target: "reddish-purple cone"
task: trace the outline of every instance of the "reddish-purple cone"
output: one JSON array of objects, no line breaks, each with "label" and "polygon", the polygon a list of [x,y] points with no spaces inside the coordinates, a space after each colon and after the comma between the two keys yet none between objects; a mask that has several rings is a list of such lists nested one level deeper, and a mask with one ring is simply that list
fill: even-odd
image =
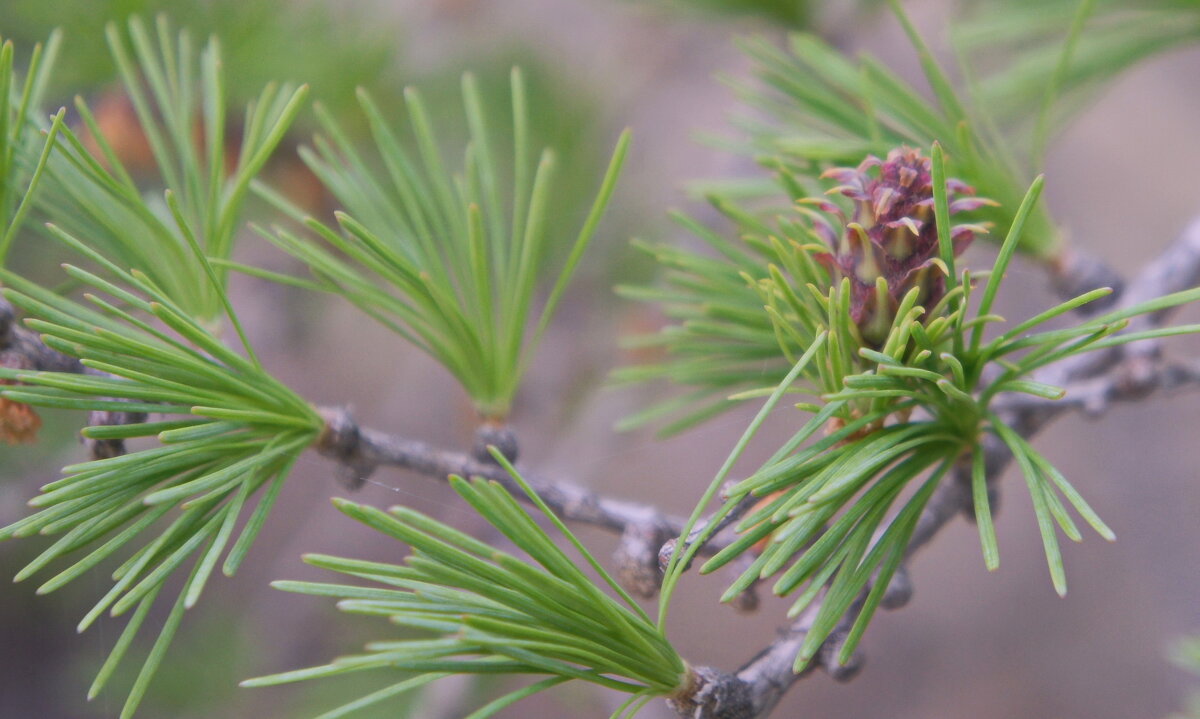
[{"label": "reddish-purple cone", "polygon": [[[822,175],[840,183],[826,194],[841,194],[854,202],[853,218],[848,219],[840,206],[823,199],[806,200],[826,214],[812,213],[814,230],[832,249],[813,256],[830,271],[835,283],[849,277],[851,290],[850,313],[866,345],[877,347],[884,343],[901,299],[914,287],[920,288],[917,304],[931,309],[945,294],[945,269],[939,258],[930,158],[922,157],[920,150],[903,147],[890,151],[885,161],[870,155],[856,168],[832,168]],[[986,199],[973,197],[974,189],[958,180],[948,179],[947,184],[950,215],[995,203]],[[962,224],[950,228],[955,256],[967,247],[977,232],[987,231],[982,226]],[[887,287],[879,285],[882,277]]]}]

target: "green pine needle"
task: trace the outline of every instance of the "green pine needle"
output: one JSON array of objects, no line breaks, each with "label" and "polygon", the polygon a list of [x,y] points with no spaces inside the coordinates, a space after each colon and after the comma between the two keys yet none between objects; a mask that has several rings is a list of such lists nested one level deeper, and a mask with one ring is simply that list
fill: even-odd
[{"label": "green pine needle", "polygon": [[1121,74],[1158,55],[1200,41],[1200,9],[1195,4],[1162,0],[1128,3],[1101,0],[1015,0],[1002,6],[978,5],[952,27],[951,37],[968,75],[976,74],[975,67],[987,67],[987,72],[975,79],[975,95],[979,105],[988,108],[998,125],[1017,131],[1007,133],[1024,142],[1036,167],[1053,132],[1090,105],[1096,96]]},{"label": "green pine needle", "polygon": [[[727,347],[749,355],[749,346],[778,362],[804,356],[771,397],[776,400],[789,385],[822,401],[804,405],[814,415],[791,441],[757,471],[724,492],[727,500],[713,517],[720,518],[753,495],[762,499],[736,526],[743,535],[703,564],[705,574],[751,553],[752,559],[722,597],[728,602],[756,582],[775,577],[773,592],[794,597],[793,616],[825,595],[795,667],[802,669],[858,600],[863,602],[838,655],[847,662],[905,553],[916,522],[941,477],[960,460],[972,467],[972,489],[985,565],[998,567],[998,547],[990,512],[981,437],[994,433],[1010,447],[1027,482],[1056,590],[1065,593],[1066,583],[1056,527],[1075,542],[1082,538],[1068,505],[1102,536],[1112,539],[1111,531],[1058,471],[989,409],[1000,393],[1020,392],[1051,400],[1063,397],[1063,390],[1029,379],[1038,368],[1073,355],[1140,339],[1199,331],[1191,325],[1122,334],[1131,318],[1200,299],[1200,289],[1181,292],[1095,317],[1065,329],[1041,330],[1042,325],[1108,293],[1100,289],[1060,304],[984,341],[982,327],[1004,320],[989,313],[1043,183],[1039,177],[1028,190],[988,277],[981,302],[973,310],[971,273],[958,274],[948,231],[938,232],[943,265],[950,271],[947,292],[934,308],[920,307],[912,291],[901,301],[880,346],[867,346],[849,319],[849,282],[834,283],[816,267],[812,254],[827,251],[785,216],[776,222],[780,234],[768,234],[733,210],[725,213],[740,220],[748,249],[739,248],[706,229],[698,233],[721,254],[716,258],[664,248],[654,252],[675,273],[669,276],[678,294],[642,295],[667,304],[668,312],[686,321],[661,333],[661,343],[680,358],[640,372],[639,378],[669,375],[701,386],[684,407],[710,391],[700,380],[723,372],[728,386],[751,383],[750,373],[739,377]],[[943,153],[933,146],[934,207],[939,230],[949,226]],[[746,299],[742,310],[700,298],[731,296]],[[703,355],[707,375],[686,373]],[[675,578],[669,567],[662,594],[666,602]],[[759,296],[758,315],[751,314],[750,292]],[[716,347],[711,355],[699,354],[706,339]],[[735,338],[738,344],[716,345],[716,338]],[[819,222],[804,208],[800,215]],[[761,396],[756,389],[739,397]]]},{"label": "green pine needle", "polygon": [[532,674],[547,678],[491,702],[470,716],[483,718],[524,697],[574,678],[632,694],[633,699],[669,695],[686,681],[686,665],[647,616],[509,465],[505,465],[516,481],[608,586],[619,593],[619,602],[603,591],[498,483],[451,477],[454,490],[533,561],[527,561],[496,549],[414,510],[396,506],[387,512],[339,499],[334,504],[349,517],[411,546],[414,551],[403,566],[317,555],[305,556],[307,563],[375,583],[373,587],[305,582],[275,582],[277,589],[338,598],[342,611],[387,617],[393,624],[433,633],[438,639],[399,639],[369,643],[367,653],[339,658],[328,665],[246,680],[242,686],[264,686],[383,667],[417,674],[413,677],[324,716],[335,716],[447,674]]},{"label": "green pine needle", "polygon": [[[370,126],[380,167],[364,158],[337,122],[318,107],[323,133],[301,155],[345,210],[337,214],[337,228],[310,218],[267,188],[259,188],[266,198],[311,231],[301,234],[279,227],[267,238],[305,263],[318,281],[438,360],[460,382],[483,416],[506,416],[532,355],[597,229],[628,151],[630,133],[621,134],[591,210],[574,241],[567,243],[547,234],[547,223],[554,206],[556,161],[547,150],[531,172],[528,133],[528,111],[522,75],[514,69],[511,82],[514,141],[511,179],[501,175],[496,149],[497,139],[477,82],[470,74],[463,78],[463,99],[470,136],[461,171],[451,174],[420,92],[410,88],[405,94],[412,139],[406,144],[366,91],[360,93],[360,102]],[[538,310],[536,300],[547,285],[545,299]]]},{"label": "green pine needle", "polygon": [[[186,33],[175,35],[165,17],[159,17],[152,30],[140,17],[132,17],[124,34],[115,23],[107,25],[106,36],[139,127],[151,149],[155,165],[153,178],[137,177],[110,146],[89,106],[80,98],[75,102],[86,133],[62,126],[45,174],[46,191],[36,197],[41,208],[65,232],[82,238],[124,267],[139,268],[190,316],[211,323],[224,311],[222,300],[228,269],[217,263],[210,270],[196,260],[195,246],[207,257],[227,260],[232,252],[250,183],[260,173],[305,103],[308,88],[266,87],[245,112],[240,147],[227,147],[226,129],[236,117],[226,111],[220,47],[213,38],[197,56]],[[169,191],[168,207],[147,197],[147,184],[155,188],[150,197]],[[96,158],[85,140],[93,143],[104,162]],[[219,282],[209,282],[214,272]]]},{"label": "green pine needle", "polygon": [[[815,185],[821,172],[831,165],[854,164],[867,154],[882,156],[898,145],[925,147],[939,141],[949,157],[947,173],[978,189],[980,195],[997,201],[999,206],[977,210],[980,220],[1002,227],[1010,226],[1024,188],[1038,166],[1036,162],[1022,163],[1013,149],[1020,141],[993,132],[995,107],[955,88],[912,26],[899,2],[889,3],[917,53],[937,102],[928,101],[921,91],[898,78],[879,60],[865,54],[857,65],[819,38],[803,34],[793,35],[785,52],[763,39],[745,42],[743,48],[756,65],[757,85],[734,84],[745,102],[770,117],[770,122],[745,122],[752,152],[779,176],[768,194],[792,196],[792,188]],[[1022,234],[1020,250],[1043,259],[1053,258],[1061,248],[1061,237],[1045,207],[1038,207],[1029,218],[1027,231]]]},{"label": "green pine needle", "polygon": [[4,264],[11,246],[21,230],[37,195],[37,188],[43,176],[56,137],[63,128],[64,110],[52,117],[47,139],[42,137],[43,121],[37,117],[61,41],[61,33],[54,32],[44,47],[41,43],[34,46],[24,77],[20,77],[14,66],[16,51],[11,40],[0,43],[0,228],[0,267]]},{"label": "green pine needle", "polygon": [[[10,272],[0,270],[4,296],[29,316],[26,322],[40,333],[48,346],[80,359],[92,374],[0,370],[2,378],[20,383],[0,391],[3,398],[37,406],[168,415],[168,419],[146,418],[126,424],[86,428],[84,435],[104,442],[153,437],[155,445],[126,454],[70,465],[30,503],[38,511],[0,530],[0,538],[45,534],[62,536],[17,575],[18,582],[45,571],[53,564],[64,565],[37,592],[53,591],[113,557],[140,537],[151,537],[116,569],[112,588],[79,623],[82,632],[108,610],[114,617],[135,610],[88,694],[98,694],[127,653],[165,583],[189,561],[196,561],[129,695],[121,717],[133,715],[187,608],[194,607],[221,554],[227,550],[224,571],[231,575],[252,543],[296,457],[316,439],[324,424],[314,409],[253,362],[230,350],[201,323],[187,315],[145,275],[125,271],[63,231],[60,238],[99,263],[111,280],[69,265],[67,270],[98,295],[84,294],[89,306],[54,294]],[[262,497],[230,549],[234,529],[254,495]],[[149,318],[160,319],[169,330],[150,324]],[[222,292],[218,302],[228,307]]]}]

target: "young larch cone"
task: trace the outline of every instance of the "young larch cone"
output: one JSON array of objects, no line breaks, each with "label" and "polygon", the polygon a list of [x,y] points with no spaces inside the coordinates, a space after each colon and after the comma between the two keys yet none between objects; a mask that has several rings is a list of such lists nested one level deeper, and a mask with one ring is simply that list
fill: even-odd
[{"label": "young larch cone", "polygon": [[[920,288],[917,304],[930,309],[945,295],[945,268],[940,259],[934,207],[931,161],[917,149],[903,147],[890,151],[885,161],[870,155],[856,168],[832,168],[821,175],[840,183],[825,194],[840,194],[853,201],[853,215],[849,220],[840,206],[822,198],[805,200],[825,213],[810,212],[814,231],[828,244],[830,251],[814,255],[830,272],[835,283],[850,279],[850,314],[866,346],[878,347],[885,341],[901,299],[914,287]],[[946,180],[950,215],[995,203],[987,199],[974,197],[974,189],[955,179]],[[955,256],[968,246],[976,233],[987,231],[982,225],[962,224],[950,228]]]}]

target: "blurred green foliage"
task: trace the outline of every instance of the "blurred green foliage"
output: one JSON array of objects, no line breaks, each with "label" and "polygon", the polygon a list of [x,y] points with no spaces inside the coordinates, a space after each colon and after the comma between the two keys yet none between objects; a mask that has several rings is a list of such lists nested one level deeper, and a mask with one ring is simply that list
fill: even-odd
[{"label": "blurred green foliage", "polygon": [[796,28],[808,27],[813,18],[816,3],[809,0],[666,0],[665,4],[674,9],[687,10],[698,10],[709,13],[717,13],[725,15],[747,15],[761,17],[775,24]]},{"label": "blurred green foliage", "polygon": [[[1200,678],[1200,636],[1194,636],[1178,640],[1171,649],[1170,658],[1178,667]],[[1188,697],[1182,711],[1171,715],[1168,719],[1200,719],[1200,690],[1193,690]]]},{"label": "blurred green foliage", "polygon": [[50,87],[56,96],[93,92],[112,83],[117,71],[100,33],[108,21],[122,22],[135,15],[150,18],[162,12],[169,15],[174,25],[188,29],[194,41],[201,43],[210,35],[219,36],[228,73],[227,89],[231,104],[238,105],[255,98],[267,82],[309,83],[315,96],[333,108],[354,107],[354,88],[360,85],[372,88],[398,85],[398,52],[402,46],[395,23],[381,23],[353,5],[283,0],[207,0],[203,2],[182,2],[178,0],[65,0],[57,3],[40,0],[6,0],[4,7],[4,32],[24,48],[44,39],[57,27],[65,34],[59,62]]},{"label": "blurred green foliage", "polygon": [[818,0],[652,0],[672,11],[683,13],[698,12],[715,16],[759,18],[772,26],[798,30],[819,28],[828,15],[839,13],[853,18],[881,5],[881,0],[854,0],[838,3],[823,3]]},{"label": "blurred green foliage", "polygon": [[[1200,42],[1200,2],[1192,0],[1010,0],[1004,3],[976,2],[952,28],[952,41],[965,65],[979,78],[976,90],[979,99],[1003,125],[1027,128],[1039,118],[1031,111],[1051,95],[1057,95],[1051,118],[1051,127],[1061,127],[1120,74],[1153,57]],[[1079,31],[1068,62],[1064,62],[1062,44],[1064,34],[1077,23]]]}]

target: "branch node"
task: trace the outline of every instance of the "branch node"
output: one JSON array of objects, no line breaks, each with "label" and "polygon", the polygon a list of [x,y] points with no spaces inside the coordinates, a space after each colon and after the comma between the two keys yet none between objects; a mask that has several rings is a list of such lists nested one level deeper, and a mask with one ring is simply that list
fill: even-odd
[{"label": "branch node", "polygon": [[[97,410],[89,412],[88,419],[88,426],[115,426],[142,423],[147,419],[147,414],[143,412],[130,412]],[[83,441],[93,460],[107,459],[124,455],[126,451],[124,440],[120,439],[96,439],[84,438]]]},{"label": "branch node", "polygon": [[826,672],[834,681],[841,683],[849,682],[859,674],[865,664],[865,660],[862,653],[856,651],[845,664],[841,664],[837,663],[836,658],[831,657],[831,661],[822,665]]},{"label": "branch node", "polygon": [[891,578],[882,598],[881,604],[885,609],[892,610],[906,606],[913,596],[914,588],[907,567],[902,565],[898,567]]},{"label": "branch node", "polygon": [[750,614],[756,612],[760,605],[760,598],[757,589],[757,582],[737,595],[730,601],[730,605],[738,612],[742,614]]},{"label": "branch node", "polygon": [[667,700],[668,705],[681,716],[693,719],[755,719],[749,686],[734,675],[726,674],[709,667],[690,667],[688,680],[685,685]]},{"label": "branch node", "polygon": [[1116,379],[1116,390],[1130,400],[1135,401],[1143,398],[1151,393],[1159,384],[1158,356],[1157,345],[1154,345],[1152,351],[1145,353],[1133,354],[1121,365],[1119,373]]},{"label": "branch node", "polygon": [[[746,614],[756,612],[761,601],[758,590],[762,579],[755,579],[745,589],[730,600],[729,605],[738,612]],[[749,570],[757,557],[757,552],[748,552],[735,558],[725,569],[733,577],[739,577]]]},{"label": "branch node", "polygon": [[348,408],[322,408],[319,413],[324,421],[324,428],[313,445],[316,450],[325,455],[334,458],[339,464],[338,481],[349,490],[359,490],[377,467],[377,463],[367,458],[361,450],[361,433]]},{"label": "branch node", "polygon": [[818,652],[819,664],[832,679],[840,683],[850,681],[860,672],[865,662],[862,652],[856,650],[845,663],[838,662],[838,655],[841,651],[848,632],[840,631],[825,641]]},{"label": "branch node", "polygon": [[660,588],[663,576],[658,548],[671,537],[672,530],[660,516],[652,520],[638,524],[629,524],[622,533],[614,558],[620,583],[635,595],[648,599],[656,596]]},{"label": "branch node", "polygon": [[675,550],[678,541],[678,537],[672,537],[663,543],[658,552],[658,564],[660,572],[665,571]]},{"label": "branch node", "polygon": [[1114,306],[1122,293],[1125,283],[1124,278],[1100,258],[1078,248],[1068,248],[1053,262],[1051,277],[1053,288],[1062,299],[1070,299],[1101,287],[1109,287],[1113,289],[1113,293],[1089,303],[1077,309],[1078,313],[1084,316],[1093,315]]},{"label": "branch node", "polygon": [[488,420],[479,426],[476,431],[472,451],[473,458],[480,462],[492,464],[498,464],[489,451],[490,446],[495,446],[507,460],[515,465],[519,454],[518,438],[509,426],[505,424]]},{"label": "branch node", "polygon": [[0,295],[0,349],[8,349],[14,339],[15,310],[10,302],[5,298]]}]

